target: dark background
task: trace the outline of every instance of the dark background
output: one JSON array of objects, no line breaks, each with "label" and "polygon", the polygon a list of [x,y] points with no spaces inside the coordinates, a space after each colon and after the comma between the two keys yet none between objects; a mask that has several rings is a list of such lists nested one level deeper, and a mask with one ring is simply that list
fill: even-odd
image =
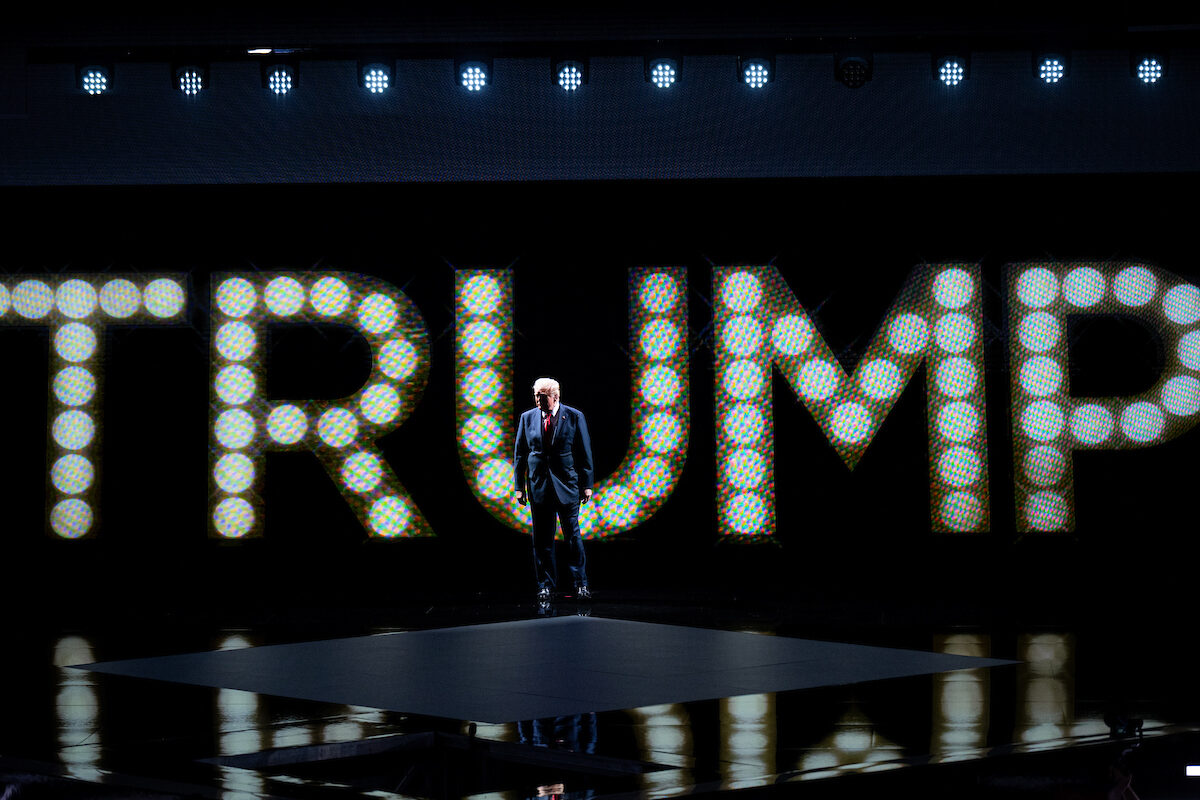
[{"label": "dark background", "polygon": [[[108,328],[104,344],[101,532],[91,541],[58,541],[45,531],[49,331],[5,322],[0,331],[3,377],[0,405],[7,479],[0,483],[0,557],[12,575],[10,602],[63,614],[374,606],[496,592],[524,596],[531,578],[527,538],[496,523],[472,498],[454,450],[453,268],[514,268],[517,399],[537,374],[558,376],[567,402],[588,413],[599,476],[619,464],[629,438],[627,268],[665,264],[689,267],[692,441],[682,481],[663,510],[639,529],[588,546],[597,589],[669,588],[685,599],[706,590],[890,610],[933,605],[952,617],[1013,614],[1039,622],[1134,602],[1150,590],[1187,611],[1194,546],[1197,431],[1145,451],[1076,455],[1077,530],[1071,535],[1019,536],[1014,529],[1003,265],[1025,260],[1137,259],[1200,283],[1193,247],[1199,53],[1180,20],[967,19],[944,16],[644,15],[458,14],[285,20],[248,12],[222,17],[29,18],[0,36],[0,194],[4,235],[0,281],[48,274],[185,272],[189,277],[188,325]],[[777,541],[759,546],[717,542],[713,485],[712,265],[775,263],[850,371],[914,264],[979,261],[984,270],[992,530],[970,536],[930,533],[924,371],[910,384],[856,471],[849,474],[780,375],[775,378]],[[380,445],[439,536],[431,540],[370,541],[314,457],[267,455],[265,538],[241,543],[207,540],[209,274],[216,271],[349,270],[381,276],[404,290],[423,314],[433,350],[429,385],[411,417]],[[272,397],[340,397],[357,390],[370,367],[365,342],[344,328],[272,328],[266,393]],[[1161,343],[1130,319],[1077,318],[1071,326],[1071,392],[1082,395],[1131,394],[1151,386],[1164,365]],[[281,102],[262,89],[245,49],[266,40],[309,45],[296,94]],[[356,59],[383,44],[397,54],[397,90],[373,106],[353,82]],[[1130,42],[1158,32],[1174,46],[1167,81],[1149,90],[1129,77]],[[642,54],[661,39],[686,52],[679,94],[657,96],[640,78]],[[974,41],[971,78],[953,95],[931,78],[930,50],[949,41]],[[852,37],[877,46],[875,79],[857,91],[832,80],[834,53]],[[456,52],[494,51],[497,82],[483,98],[468,98],[450,82]],[[1070,78],[1052,94],[1031,77],[1031,50],[1052,40],[1074,47]],[[549,80],[553,52],[591,49],[591,83],[569,100]],[[736,82],[736,53],[777,47],[779,78],[755,97]],[[170,86],[169,65],[183,54],[212,61],[213,90],[190,103]],[[99,54],[117,63],[113,94],[89,99],[73,87],[73,64]]]},{"label": "dark background", "polygon": [[[61,209],[87,207],[94,235],[13,239],[6,270],[14,277],[53,273],[184,272],[190,277],[189,324],[170,327],[110,326],[104,344],[101,532],[91,541],[56,541],[44,531],[49,333],[44,327],[4,328],[7,481],[0,485],[8,560],[46,577],[53,597],[124,596],[136,603],[373,602],[411,592],[506,590],[525,582],[528,540],[494,521],[472,498],[454,446],[453,268],[513,265],[518,388],[545,372],[560,378],[566,400],[589,414],[599,476],[613,471],[630,437],[626,270],[631,266],[669,264],[689,267],[692,441],[683,479],[663,511],[636,530],[588,546],[600,586],[775,587],[788,592],[953,592],[951,606],[992,599],[983,592],[1012,592],[1017,603],[1051,590],[1080,598],[1135,579],[1138,569],[1170,576],[1193,556],[1196,431],[1154,449],[1076,455],[1077,529],[1073,535],[1018,536],[1014,526],[1003,266],[1022,259],[1142,259],[1195,281],[1186,210],[1165,202],[1151,219],[1110,201],[1113,196],[1171,196],[1187,181],[1179,176],[1060,176],[1056,177],[660,183],[592,182],[419,186],[9,189],[21,212],[11,231],[38,230]],[[920,262],[979,261],[984,270],[992,531],[965,536],[929,532],[924,372],[909,386],[856,471],[848,472],[780,375],[775,380],[777,543],[753,546],[718,543],[715,530],[712,387],[712,264],[775,263],[850,371],[911,268]],[[266,464],[266,531],[262,541],[220,542],[207,540],[209,272],[310,268],[378,274],[405,290],[425,316],[433,357],[428,387],[409,420],[380,444],[439,536],[433,541],[370,541],[314,457],[269,453]],[[270,398],[342,397],[361,386],[371,363],[365,341],[346,327],[271,326],[266,389]],[[1164,363],[1161,343],[1130,319],[1081,317],[1072,324],[1071,388],[1078,395],[1134,393],[1152,386]],[[1062,197],[1074,212],[1051,220],[1023,198],[1049,193]],[[953,225],[928,210],[943,196],[958,197],[965,212]],[[468,223],[444,210],[456,202],[489,210]],[[760,198],[750,221],[726,198]],[[189,236],[172,221],[198,217],[210,220]]]}]

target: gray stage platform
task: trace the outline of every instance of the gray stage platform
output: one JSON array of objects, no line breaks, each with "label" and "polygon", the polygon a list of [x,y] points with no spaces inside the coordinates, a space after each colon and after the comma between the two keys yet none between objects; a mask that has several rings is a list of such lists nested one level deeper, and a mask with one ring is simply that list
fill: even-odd
[{"label": "gray stage platform", "polygon": [[569,616],[90,664],[77,667],[85,670],[456,719],[496,723],[759,693],[829,686],[1014,663],[1009,661],[592,617]]}]

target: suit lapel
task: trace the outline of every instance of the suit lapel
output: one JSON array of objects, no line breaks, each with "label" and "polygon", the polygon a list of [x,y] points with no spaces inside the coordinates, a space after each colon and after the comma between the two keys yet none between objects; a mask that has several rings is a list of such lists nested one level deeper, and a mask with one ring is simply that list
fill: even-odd
[{"label": "suit lapel", "polygon": [[551,445],[556,441],[560,429],[565,422],[566,416],[564,410],[560,403],[556,417],[551,438]]}]

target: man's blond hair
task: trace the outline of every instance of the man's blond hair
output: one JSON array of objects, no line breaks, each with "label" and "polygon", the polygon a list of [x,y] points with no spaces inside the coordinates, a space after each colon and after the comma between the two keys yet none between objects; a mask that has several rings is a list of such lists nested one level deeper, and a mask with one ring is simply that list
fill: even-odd
[{"label": "man's blond hair", "polygon": [[555,398],[560,397],[560,385],[555,379],[547,377],[540,377],[533,383],[533,390],[535,395],[544,389],[548,389]]}]

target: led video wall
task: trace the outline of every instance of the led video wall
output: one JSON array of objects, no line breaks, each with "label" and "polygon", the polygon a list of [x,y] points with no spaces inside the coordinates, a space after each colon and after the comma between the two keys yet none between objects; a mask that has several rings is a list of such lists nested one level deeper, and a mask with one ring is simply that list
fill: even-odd
[{"label": "led video wall", "polygon": [[854,469],[921,362],[929,364],[928,400],[931,525],[935,531],[973,531],[987,528],[988,488],[979,267],[952,264],[920,267],[912,272],[852,375],[848,374],[779,272],[771,267],[719,268],[714,271],[715,360],[719,526],[721,535],[753,539],[775,534],[774,419],[771,386],[773,368],[779,369],[850,471]]},{"label": "led video wall", "polygon": [[[630,440],[624,458],[613,474],[597,479],[592,501],[580,507],[580,527],[584,538],[602,538],[634,528],[649,519],[666,502],[680,479],[688,453],[689,411],[689,367],[686,269],[678,268],[645,268],[629,270],[628,316],[630,373],[636,377],[630,399]],[[476,498],[496,519],[517,530],[531,530],[531,510],[515,501],[513,452],[514,410],[532,405],[532,386],[517,387],[513,375],[513,304],[511,270],[457,270],[456,275],[456,362],[458,450],[462,465]]]},{"label": "led video wall", "polygon": [[[1010,341],[1010,373],[1018,529],[1022,531],[1069,531],[1075,528],[1075,494],[1072,453],[1085,450],[1121,450],[1149,447],[1177,437],[1194,427],[1200,410],[1200,288],[1151,265],[1122,262],[1020,263],[1009,267],[1007,279]],[[1165,355],[1165,367],[1153,386],[1138,395],[1118,397],[1072,397],[1068,390],[1068,316],[1081,314],[1130,316],[1159,336]]]},{"label": "led video wall", "polygon": [[[1069,532],[1076,526],[1075,453],[1150,448],[1185,434],[1200,420],[1200,288],[1160,267],[1128,261],[1010,263],[1003,273],[1003,321],[985,314],[987,284],[978,263],[924,263],[911,270],[849,370],[824,334],[822,312],[801,302],[796,283],[804,277],[769,265],[714,265],[699,283],[686,266],[647,266],[623,269],[624,306],[598,309],[620,321],[628,382],[628,441],[615,468],[597,475],[594,497],[580,512],[584,536],[601,540],[641,528],[672,504],[689,470],[713,490],[688,497],[690,521],[702,523],[696,535],[733,541],[772,540],[780,504],[808,504],[811,482],[798,467],[811,453],[777,450],[775,391],[787,387],[848,473],[857,468],[915,376],[923,373],[928,501],[927,531],[977,535],[989,530],[999,502],[1010,507],[1017,532]],[[448,297],[414,296],[381,276],[331,270],[224,272],[207,275],[208,440],[207,532],[214,539],[260,538],[270,509],[263,490],[268,452],[308,454],[319,463],[367,537],[394,540],[438,533],[422,505],[457,503],[457,486],[503,529],[529,531],[529,509],[514,500],[512,440],[517,416],[532,404],[532,382],[516,374],[518,297],[510,267],[454,269]],[[110,326],[181,326],[196,309],[196,289],[189,274],[109,274],[18,275],[0,279],[0,326],[41,328],[50,339],[44,528],[57,539],[103,536],[104,331]],[[345,327],[368,345],[370,369],[358,388],[341,398],[272,397],[266,392],[269,326]],[[1131,319],[1159,342],[1164,364],[1152,385],[1137,393],[1091,397],[1072,395],[1070,323],[1086,316]],[[452,355],[444,367],[454,386],[446,430],[423,430],[403,456],[406,469],[419,469],[452,425],[460,475],[438,476],[442,490],[408,490],[379,440],[400,429],[421,405],[435,365],[427,309],[439,302],[450,308]],[[987,386],[999,379],[985,353],[989,334],[1007,352],[1010,405],[1012,496],[992,496],[993,455],[989,455]],[[693,413],[711,422],[712,440],[697,445]],[[711,393],[696,401],[691,382],[699,374],[711,381]],[[800,480],[777,486],[780,465]]]}]

